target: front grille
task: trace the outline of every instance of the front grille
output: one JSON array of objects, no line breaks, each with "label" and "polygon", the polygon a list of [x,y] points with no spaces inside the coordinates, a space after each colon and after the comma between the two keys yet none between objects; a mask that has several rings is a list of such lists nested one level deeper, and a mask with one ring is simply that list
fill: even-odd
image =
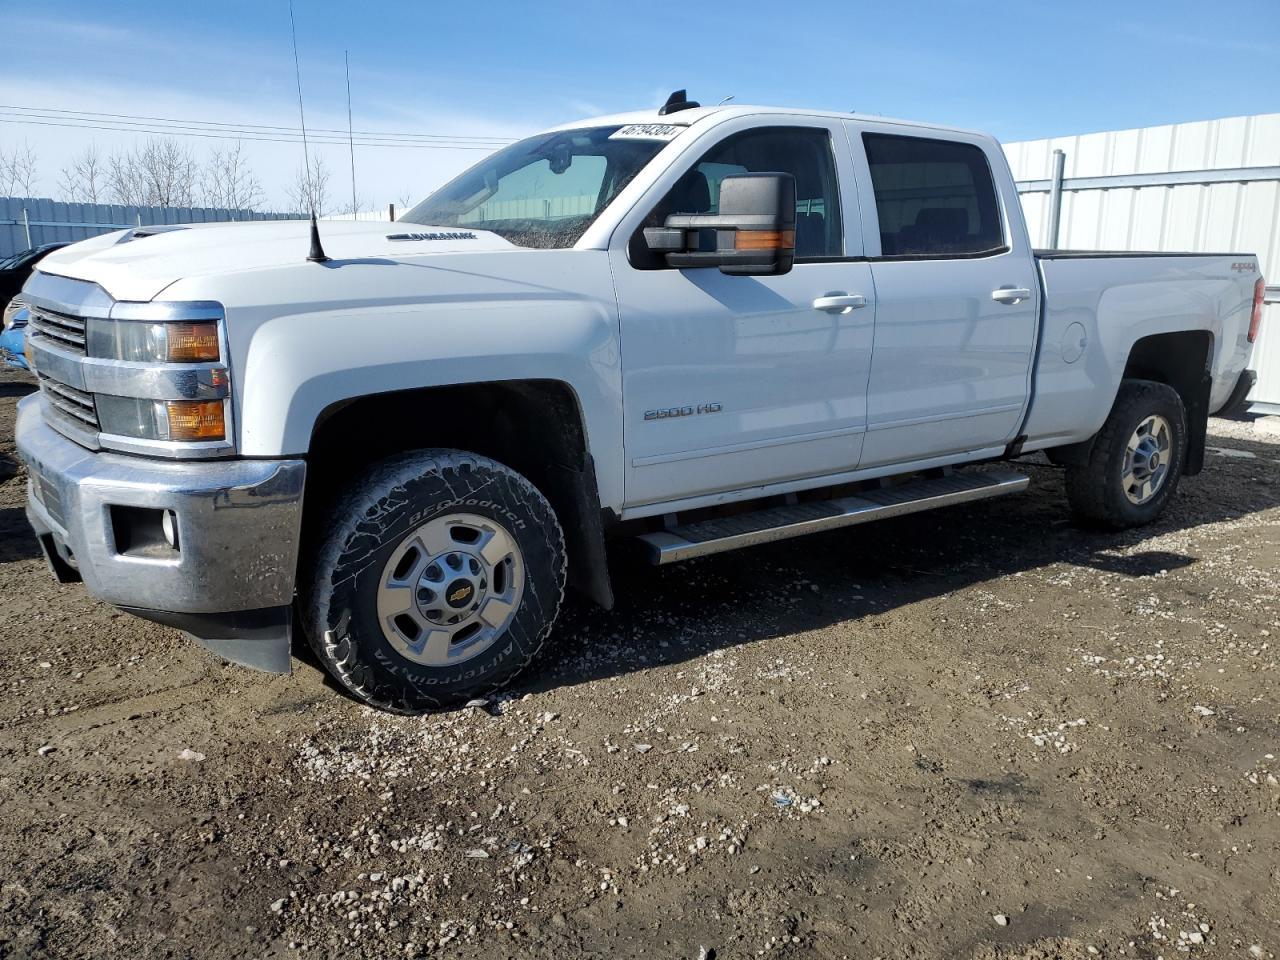
[{"label": "front grille", "polygon": [[85,320],[79,317],[32,306],[29,310],[30,315],[28,335],[49,340],[51,345],[82,357],[86,354]]},{"label": "front grille", "polygon": [[93,396],[50,377],[37,373],[41,390],[53,413],[74,422],[75,428],[79,431],[89,430],[95,433],[99,431],[99,422]]},{"label": "front grille", "polygon": [[[41,368],[37,360],[37,376],[42,394],[46,402],[45,417],[49,423],[69,438],[92,449],[97,449],[100,426],[93,395],[70,385]],[[27,335],[36,344],[65,356],[86,357],[86,319],[40,306],[30,305]],[[66,362],[59,364],[49,363],[53,373],[64,366]]]}]

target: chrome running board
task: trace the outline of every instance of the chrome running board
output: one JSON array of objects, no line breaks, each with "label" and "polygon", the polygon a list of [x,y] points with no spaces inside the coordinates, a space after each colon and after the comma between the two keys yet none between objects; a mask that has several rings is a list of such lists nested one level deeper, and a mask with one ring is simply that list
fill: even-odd
[{"label": "chrome running board", "polygon": [[743,514],[695,522],[638,536],[647,548],[652,564],[661,565],[746,547],[942,507],[1021,492],[1029,485],[1029,477],[1012,470],[973,471],[917,480],[831,500],[779,506]]}]

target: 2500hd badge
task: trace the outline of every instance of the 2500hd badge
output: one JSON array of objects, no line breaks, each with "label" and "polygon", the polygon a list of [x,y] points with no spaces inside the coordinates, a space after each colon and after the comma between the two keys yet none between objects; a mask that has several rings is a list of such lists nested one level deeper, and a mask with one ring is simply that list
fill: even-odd
[{"label": "2500hd badge", "polygon": [[710,414],[722,412],[724,406],[718,402],[709,402],[696,405],[688,405],[644,411],[644,421],[650,421],[677,418],[705,414]]}]

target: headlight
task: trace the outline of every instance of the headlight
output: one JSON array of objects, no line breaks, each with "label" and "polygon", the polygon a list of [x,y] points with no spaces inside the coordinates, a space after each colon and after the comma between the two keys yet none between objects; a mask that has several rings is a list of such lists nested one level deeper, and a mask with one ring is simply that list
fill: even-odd
[{"label": "headlight", "polygon": [[86,334],[87,355],[91,357],[116,360],[167,363],[215,362],[221,359],[217,321],[149,322],[145,321],[89,319]]},{"label": "headlight", "polygon": [[221,441],[226,439],[225,400],[155,400],[98,394],[95,398],[100,428],[103,433],[124,437],[163,441]]}]

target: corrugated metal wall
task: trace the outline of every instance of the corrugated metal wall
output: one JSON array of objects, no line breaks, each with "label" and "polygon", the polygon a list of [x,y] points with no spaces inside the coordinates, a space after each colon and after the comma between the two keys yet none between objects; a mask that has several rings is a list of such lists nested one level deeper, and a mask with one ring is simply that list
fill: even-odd
[{"label": "corrugated metal wall", "polygon": [[[0,198],[0,258],[43,243],[81,240],[115,230],[141,225],[262,220],[296,219],[303,215],[295,213],[258,212],[217,208],[175,208],[66,203],[45,198]],[[26,242],[29,228],[31,243]]]},{"label": "corrugated metal wall", "polygon": [[[1280,113],[1009,143],[1004,148],[1019,185],[1052,177],[1052,150],[1064,150],[1066,186],[1063,191],[1059,247],[1075,249],[1109,249],[1250,252],[1258,254],[1267,282],[1280,285],[1280,179],[1196,184],[1112,186],[1071,190],[1071,178],[1130,176],[1280,166]],[[1268,304],[1252,362],[1260,377],[1253,401],[1280,406],[1280,304]],[[1050,194],[1038,191],[1023,193],[1023,203],[1033,244],[1045,246]]]}]

